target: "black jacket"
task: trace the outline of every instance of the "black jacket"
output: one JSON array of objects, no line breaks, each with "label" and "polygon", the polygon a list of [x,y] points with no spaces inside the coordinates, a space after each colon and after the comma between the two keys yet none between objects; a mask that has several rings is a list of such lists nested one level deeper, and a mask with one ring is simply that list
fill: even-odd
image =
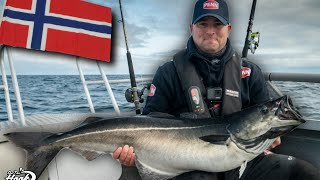
[{"label": "black jacket", "polygon": [[[171,114],[177,116],[184,112],[188,112],[188,107],[185,95],[184,95],[176,69],[172,61],[170,61],[159,67],[155,75],[152,83],[155,88],[154,94],[149,94],[142,114],[147,114],[151,112],[162,112]],[[269,98],[268,90],[262,73],[258,66],[248,61],[242,61],[242,67],[246,67],[251,69],[251,75],[243,78],[242,77],[241,88],[241,93],[242,109],[258,103],[267,101]],[[220,66],[216,64],[212,69],[212,63],[205,63],[203,59],[209,59],[198,51],[194,45],[192,38],[189,39],[187,49],[190,59],[195,62],[198,61],[202,61],[201,66],[195,65],[203,78],[205,86],[215,86],[220,83],[221,78],[208,78],[211,77],[215,77],[222,72],[225,62],[220,62]],[[216,57],[213,59],[219,59],[223,60],[228,54],[232,48],[228,40],[227,49],[220,57]],[[207,68],[202,64],[207,64],[208,68]],[[212,79],[209,81],[205,82],[206,79]],[[203,68],[200,71],[199,68]]]}]

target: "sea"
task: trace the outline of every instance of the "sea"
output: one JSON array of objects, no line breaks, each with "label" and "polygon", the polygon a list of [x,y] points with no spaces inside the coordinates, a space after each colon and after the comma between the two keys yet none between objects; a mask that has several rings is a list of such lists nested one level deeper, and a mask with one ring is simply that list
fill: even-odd
[{"label": "sea", "polygon": [[[79,75],[18,75],[17,77],[19,84],[22,102],[25,116],[28,116],[43,113],[57,114],[66,113],[89,113],[90,111],[89,107]],[[294,105],[298,108],[302,115],[307,119],[318,120],[320,121],[320,84],[300,82],[273,82],[283,93],[292,97]],[[88,86],[94,107],[96,112],[114,112],[111,100],[104,84],[97,84]],[[130,87],[130,83],[122,83],[120,84],[111,84],[112,89],[116,100],[121,112],[129,112],[135,110],[134,104],[128,102],[125,98],[125,91]],[[14,116],[14,119],[18,119],[18,111],[11,79],[8,75],[8,81],[12,108]],[[8,119],[4,94],[2,90],[0,92],[0,121],[4,121]],[[129,79],[129,75],[108,75],[108,80]],[[102,80],[100,75],[85,75],[86,80]],[[149,82],[143,82],[141,83],[137,83],[138,88],[141,89]],[[152,75],[137,75],[137,78],[152,78]],[[2,78],[0,79],[0,85],[2,85]]]}]

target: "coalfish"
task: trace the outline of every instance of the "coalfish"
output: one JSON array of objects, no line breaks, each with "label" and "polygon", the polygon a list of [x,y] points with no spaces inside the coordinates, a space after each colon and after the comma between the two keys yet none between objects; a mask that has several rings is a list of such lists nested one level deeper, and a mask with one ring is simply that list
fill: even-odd
[{"label": "coalfish", "polygon": [[18,146],[26,150],[27,154],[26,166],[28,170],[32,171],[39,177],[48,164],[57,154],[61,149],[66,148],[78,153],[90,161],[103,154],[111,154],[117,147],[121,147],[127,144],[134,147],[136,156],[136,165],[140,174],[143,179],[169,179],[185,172],[196,170],[211,172],[224,172],[239,167],[243,163],[251,160],[266,150],[274,141],[277,137],[282,135],[291,131],[299,125],[305,122],[301,115],[293,105],[289,97],[285,96],[278,99],[254,106],[221,118],[193,119],[187,119],[163,116],[143,116],[121,117],[109,119],[93,118],[84,122],[78,127],[70,131],[58,134],[31,132],[13,132],[5,135],[10,140]]}]

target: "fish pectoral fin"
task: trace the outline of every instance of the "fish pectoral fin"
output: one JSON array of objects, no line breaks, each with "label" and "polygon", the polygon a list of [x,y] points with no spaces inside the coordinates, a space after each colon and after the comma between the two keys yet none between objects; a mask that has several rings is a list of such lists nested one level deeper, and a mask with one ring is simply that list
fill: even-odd
[{"label": "fish pectoral fin", "polygon": [[91,161],[97,158],[103,154],[92,151],[84,151],[83,155],[82,153],[83,157],[84,157],[89,161]]},{"label": "fish pectoral fin", "polygon": [[224,144],[226,141],[230,136],[229,134],[220,134],[218,135],[212,135],[199,137],[199,139],[200,139],[207,142],[214,144]]},{"label": "fish pectoral fin", "polygon": [[89,161],[91,161],[95,159],[104,154],[104,153],[99,152],[95,151],[85,150],[79,148],[71,147],[70,148],[70,149],[80,155],[85,158]]},{"label": "fish pectoral fin", "polygon": [[154,168],[147,165],[141,162],[137,159],[136,158],[135,164],[138,170],[142,180],[165,180],[170,179],[176,176],[177,175],[166,174],[168,173],[163,172],[160,170],[154,169]]}]

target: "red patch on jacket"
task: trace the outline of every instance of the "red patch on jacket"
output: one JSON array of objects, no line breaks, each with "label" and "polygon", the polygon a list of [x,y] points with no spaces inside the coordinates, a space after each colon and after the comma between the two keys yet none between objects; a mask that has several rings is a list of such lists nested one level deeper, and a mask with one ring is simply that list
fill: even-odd
[{"label": "red patch on jacket", "polygon": [[243,78],[247,77],[251,75],[251,69],[247,67],[242,67],[242,78]]},{"label": "red patch on jacket", "polygon": [[150,86],[150,90],[148,94],[148,96],[154,96],[156,90],[156,86],[152,84]]}]

